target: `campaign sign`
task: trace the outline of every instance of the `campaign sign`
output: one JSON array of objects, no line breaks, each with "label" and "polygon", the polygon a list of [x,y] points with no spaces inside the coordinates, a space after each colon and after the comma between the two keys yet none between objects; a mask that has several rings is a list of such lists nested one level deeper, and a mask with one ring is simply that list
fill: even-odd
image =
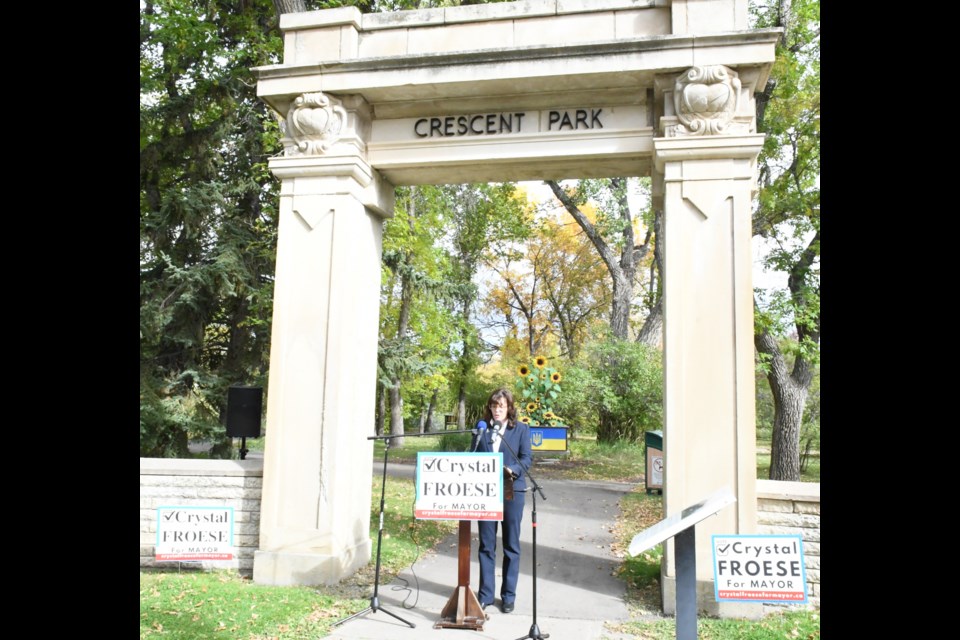
[{"label": "campaign sign", "polygon": [[416,473],[417,489],[415,507],[415,518],[420,519],[451,520],[482,520],[503,521],[503,454],[478,452],[444,453],[418,452]]},{"label": "campaign sign", "polygon": [[234,525],[234,514],[233,507],[189,507],[163,506],[157,508],[157,541],[155,549],[155,560],[163,561],[233,560],[235,552],[233,539]]},{"label": "campaign sign", "polygon": [[800,535],[712,535],[716,601],[737,601],[807,603],[805,568],[802,539]]}]

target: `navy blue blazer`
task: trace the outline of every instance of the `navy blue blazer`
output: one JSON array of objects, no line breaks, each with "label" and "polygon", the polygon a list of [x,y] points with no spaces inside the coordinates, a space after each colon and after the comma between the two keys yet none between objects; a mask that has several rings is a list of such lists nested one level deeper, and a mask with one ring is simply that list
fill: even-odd
[{"label": "navy blue blazer", "polygon": [[[512,423],[506,428],[501,430],[502,437],[509,446],[501,442],[499,450],[503,455],[503,464],[520,476],[514,482],[514,490],[522,490],[526,488],[525,472],[530,466],[532,462],[532,452],[529,427],[525,422]],[[476,450],[483,452],[492,452],[493,429],[488,428],[481,437]]]}]

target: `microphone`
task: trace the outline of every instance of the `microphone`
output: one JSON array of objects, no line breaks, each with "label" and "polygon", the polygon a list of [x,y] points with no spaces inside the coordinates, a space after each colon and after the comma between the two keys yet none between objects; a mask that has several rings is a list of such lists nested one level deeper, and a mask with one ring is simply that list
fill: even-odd
[{"label": "microphone", "polygon": [[475,443],[473,448],[473,452],[476,452],[477,448],[482,437],[484,432],[489,428],[486,422],[482,420],[480,420],[477,425],[477,427],[473,429],[473,433],[476,437]]},{"label": "microphone", "polygon": [[503,438],[501,432],[503,426],[501,422],[495,419],[490,426],[493,432],[491,435],[490,441],[491,445],[499,438]]}]

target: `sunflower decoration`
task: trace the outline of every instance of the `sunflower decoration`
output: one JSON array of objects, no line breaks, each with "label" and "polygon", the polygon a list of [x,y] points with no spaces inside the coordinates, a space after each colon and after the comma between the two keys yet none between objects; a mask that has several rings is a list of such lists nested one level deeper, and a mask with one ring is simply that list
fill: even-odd
[{"label": "sunflower decoration", "polygon": [[527,415],[519,416],[520,420],[532,426],[563,426],[563,419],[553,411],[553,406],[560,394],[562,375],[556,368],[550,367],[548,358],[539,354],[533,358],[532,363],[519,365],[516,370],[518,378],[516,386],[519,391],[519,400],[526,403],[517,407],[524,409]]}]

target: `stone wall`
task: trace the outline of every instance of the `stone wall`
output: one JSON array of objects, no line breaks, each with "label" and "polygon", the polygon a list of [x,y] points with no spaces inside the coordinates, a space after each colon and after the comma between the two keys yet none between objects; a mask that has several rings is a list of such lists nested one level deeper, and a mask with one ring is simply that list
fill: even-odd
[{"label": "stone wall", "polygon": [[803,542],[808,598],[810,604],[820,607],[820,483],[787,482],[764,480],[757,480],[758,513],[758,534],[782,534],[801,535]]},{"label": "stone wall", "polygon": [[156,508],[163,506],[225,506],[234,508],[234,539],[238,554],[230,561],[211,561],[180,563],[192,567],[234,569],[247,576],[252,576],[254,552],[258,549],[263,460],[209,460],[140,458],[140,567],[177,566],[177,562],[156,562],[155,547],[157,533]]}]

